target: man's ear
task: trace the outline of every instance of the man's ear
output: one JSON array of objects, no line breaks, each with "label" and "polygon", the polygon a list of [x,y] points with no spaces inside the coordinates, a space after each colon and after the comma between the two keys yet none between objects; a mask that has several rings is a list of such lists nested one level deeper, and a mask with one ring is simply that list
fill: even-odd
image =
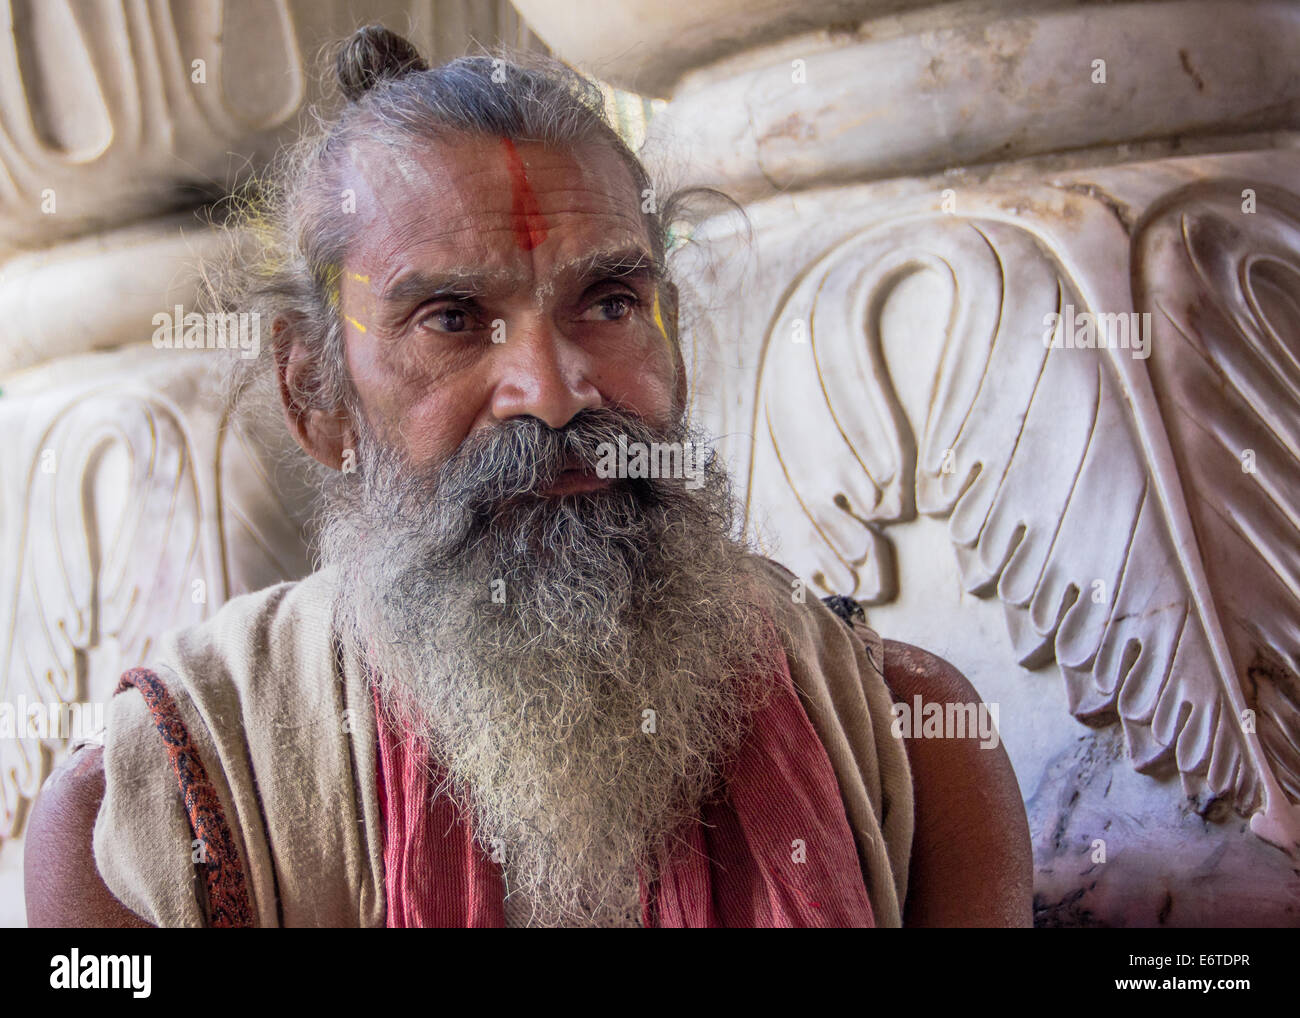
[{"label": "man's ear", "polygon": [[355,430],[346,412],[341,407],[332,412],[312,407],[312,397],[319,389],[320,383],[315,360],[310,355],[300,336],[301,321],[291,315],[277,319],[273,327],[273,347],[276,364],[278,388],[286,424],[294,438],[307,454],[323,464],[336,470],[342,470],[345,450],[354,450],[356,446]]}]

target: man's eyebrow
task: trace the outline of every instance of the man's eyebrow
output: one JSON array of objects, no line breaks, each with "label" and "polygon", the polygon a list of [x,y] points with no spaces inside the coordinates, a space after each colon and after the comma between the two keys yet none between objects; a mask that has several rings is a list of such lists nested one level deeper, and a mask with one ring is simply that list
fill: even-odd
[{"label": "man's eyebrow", "polygon": [[487,272],[477,268],[453,268],[433,273],[415,271],[404,273],[387,285],[379,297],[380,302],[386,304],[403,304],[443,294],[463,296],[471,296],[483,293],[492,285],[509,280],[511,274],[500,272]]},{"label": "man's eyebrow", "polygon": [[647,251],[639,246],[611,251],[597,251],[572,263],[570,269],[579,280],[594,280],[627,276],[643,277],[658,280],[662,274],[661,269]]}]

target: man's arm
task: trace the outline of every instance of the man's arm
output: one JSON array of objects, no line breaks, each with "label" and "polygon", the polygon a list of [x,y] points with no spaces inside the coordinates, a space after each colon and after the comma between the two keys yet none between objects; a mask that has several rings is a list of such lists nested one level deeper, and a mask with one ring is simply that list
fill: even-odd
[{"label": "man's arm", "polygon": [[151,926],[126,908],[105,885],[97,869],[92,846],[94,825],[105,790],[102,746],[87,745],[76,752],[53,771],[40,792],[29,820],[24,853],[24,876],[28,926],[33,927],[77,927],[138,928]]},{"label": "man's arm", "polygon": [[[905,927],[1032,926],[1033,861],[1027,817],[1014,771],[1003,747],[981,748],[979,738],[904,738],[913,777],[916,823],[903,922]],[[980,698],[966,678],[947,661],[911,645],[885,639],[884,678],[896,701],[910,704],[918,694],[924,702],[980,704]]]}]

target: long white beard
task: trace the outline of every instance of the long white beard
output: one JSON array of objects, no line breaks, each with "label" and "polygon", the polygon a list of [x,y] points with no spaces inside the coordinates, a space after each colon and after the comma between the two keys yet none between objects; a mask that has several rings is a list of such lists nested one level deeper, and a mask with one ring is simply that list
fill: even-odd
[{"label": "long white beard", "polygon": [[636,420],[601,411],[579,437],[562,438],[531,419],[506,424],[490,446],[425,478],[414,474],[394,455],[367,441],[360,452],[364,482],[341,478],[327,500],[321,558],[340,570],[340,630],[371,663],[392,720],[426,743],[483,847],[502,863],[508,890],[531,903],[534,925],[621,925],[637,902],[638,872],[651,881],[672,851],[674,831],[697,817],[699,804],[718,789],[720,767],[739,746],[767,679],[756,660],[769,632],[745,548],[731,538],[732,506],[726,477],[713,465],[701,490],[688,492],[679,481],[640,482],[562,498],[514,497],[521,491],[540,491],[576,449],[586,459],[598,438],[626,432]]}]

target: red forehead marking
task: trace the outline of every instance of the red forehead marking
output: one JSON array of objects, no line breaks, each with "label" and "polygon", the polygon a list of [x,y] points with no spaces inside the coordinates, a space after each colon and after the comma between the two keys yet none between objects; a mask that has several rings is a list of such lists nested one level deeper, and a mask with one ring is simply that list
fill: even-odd
[{"label": "red forehead marking", "polygon": [[507,168],[512,181],[513,201],[512,218],[516,244],[521,250],[530,251],[542,243],[547,238],[548,228],[532,188],[528,180],[524,164],[511,139],[502,137],[501,141],[505,152]]}]

